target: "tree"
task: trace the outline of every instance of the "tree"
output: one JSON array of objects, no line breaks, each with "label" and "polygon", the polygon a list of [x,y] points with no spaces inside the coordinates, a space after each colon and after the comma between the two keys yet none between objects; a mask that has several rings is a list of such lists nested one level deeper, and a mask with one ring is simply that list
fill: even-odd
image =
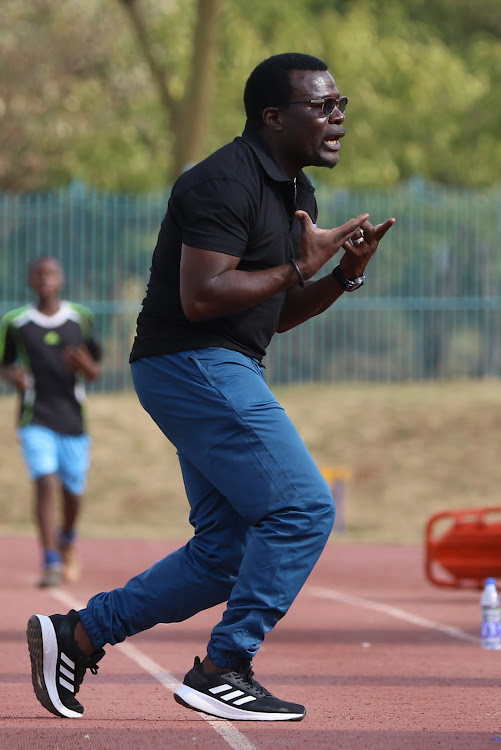
[{"label": "tree", "polygon": [[[77,1],[37,0],[27,4],[20,0],[5,0],[2,7],[3,23],[0,29],[0,51],[9,71],[0,82],[0,189],[17,191],[67,183],[75,177],[109,189],[138,190],[164,186],[189,163],[201,159],[207,130],[217,57],[217,29],[223,0],[199,0],[181,3],[175,0],[119,0],[114,4],[100,0]],[[123,10],[130,22],[123,24]]]},{"label": "tree", "polygon": [[[7,74],[0,78],[0,190],[23,191],[65,185],[76,178],[102,189],[130,192],[164,190],[187,164],[197,161],[242,131],[245,119],[242,103],[243,85],[251,69],[264,58],[281,51],[298,50],[324,58],[338,79],[339,88],[350,97],[341,164],[333,173],[328,170],[310,170],[315,182],[352,188],[392,185],[415,174],[436,182],[469,186],[488,186],[499,182],[501,111],[498,104],[501,81],[501,44],[498,31],[499,0],[487,0],[477,9],[470,36],[465,21],[472,15],[469,0],[437,0],[432,5],[421,0],[290,0],[253,0],[252,4],[236,0],[70,0],[3,0],[0,30],[0,54]],[[449,41],[446,19],[459,31],[456,42]]]},{"label": "tree", "polygon": [[[148,75],[130,56],[120,22],[120,8],[108,7],[104,13],[102,0],[87,0],[85,4],[73,0],[63,3],[52,0],[32,0],[29,4],[19,0],[3,0],[0,32],[0,52],[6,73],[0,80],[0,189],[12,191],[28,190],[68,183],[73,178],[81,178],[115,189],[125,185],[125,170],[131,186],[140,186],[138,162],[151,150],[150,133],[139,116],[133,130],[126,121],[148,82]],[[110,39],[114,39],[114,48],[110,51]]]},{"label": "tree", "polygon": [[174,160],[170,178],[175,179],[188,164],[199,161],[203,153],[204,135],[208,128],[210,108],[214,83],[215,66],[217,59],[217,29],[221,7],[221,0],[197,0],[196,23],[187,82],[182,97],[178,100],[172,95],[169,84],[171,73],[155,53],[155,49],[150,43],[145,16],[139,0],[118,0],[127,12],[143,55],[149,66],[163,112],[173,141]]}]

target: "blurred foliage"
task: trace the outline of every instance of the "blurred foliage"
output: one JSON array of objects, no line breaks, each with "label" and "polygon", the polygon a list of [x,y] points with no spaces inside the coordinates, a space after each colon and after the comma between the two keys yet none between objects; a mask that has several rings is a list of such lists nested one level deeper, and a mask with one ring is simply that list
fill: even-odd
[{"label": "blurred foliage", "polygon": [[[326,60],[340,90],[351,97],[340,166],[335,170],[310,170],[313,181],[339,187],[360,188],[393,185],[416,174],[442,184],[480,187],[498,184],[501,155],[501,3],[497,0],[483,0],[479,5],[467,0],[292,0],[285,5],[282,0],[223,0],[219,19],[216,82],[206,129],[199,149],[202,157],[240,133],[244,124],[242,96],[246,78],[255,65],[269,55],[292,50],[313,54]],[[163,108],[150,69],[119,0],[30,0],[3,0],[0,46],[4,72],[0,80],[0,190],[9,191],[37,190],[63,185],[76,178],[103,190],[146,191],[165,188],[172,180],[177,146],[176,119]],[[189,76],[198,6],[196,0],[134,0],[147,28],[151,51],[164,72],[169,96],[174,104],[184,98],[193,121],[202,116],[196,95],[190,105]]]}]

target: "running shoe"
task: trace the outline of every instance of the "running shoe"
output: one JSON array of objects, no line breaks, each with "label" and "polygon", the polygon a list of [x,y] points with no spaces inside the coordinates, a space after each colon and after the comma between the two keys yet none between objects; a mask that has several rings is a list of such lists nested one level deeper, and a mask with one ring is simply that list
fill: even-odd
[{"label": "running shoe", "polygon": [[42,588],[47,587],[57,586],[61,584],[63,580],[63,567],[61,563],[57,562],[55,563],[49,563],[44,566],[41,577],[38,582],[38,586]]},{"label": "running shoe", "polygon": [[254,679],[251,661],[242,670],[225,673],[204,674],[199,657],[195,657],[194,666],[186,675],[183,683],[174,693],[175,700],[186,707],[228,720],[267,721],[301,721],[307,714],[304,706],[283,701],[275,697]]},{"label": "running shoe", "polygon": [[75,697],[78,692],[87,668],[95,675],[98,669],[97,662],[106,654],[102,649],[89,657],[84,654],[78,646],[74,638],[74,630],[79,618],[76,610],[72,610],[66,615],[34,615],[29,619],[27,629],[27,638],[31,662],[33,687],[37,698],[42,705],[54,715],[69,718],[80,718],[85,710]]},{"label": "running shoe", "polygon": [[59,550],[62,561],[62,577],[65,582],[70,583],[74,583],[78,581],[80,577],[80,564],[75,551],[74,543],[66,544],[60,541]]}]

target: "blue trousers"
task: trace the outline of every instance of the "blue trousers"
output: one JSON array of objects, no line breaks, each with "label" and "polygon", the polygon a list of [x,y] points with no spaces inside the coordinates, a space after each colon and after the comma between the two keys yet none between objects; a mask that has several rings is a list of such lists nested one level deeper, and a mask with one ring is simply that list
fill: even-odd
[{"label": "blue trousers", "polygon": [[330,490],[291,421],[266,384],[259,362],[239,353],[216,347],[140,359],[132,364],[133,379],[140,402],[177,449],[195,533],[188,543],[128,582],[124,587],[94,596],[79,614],[82,622],[96,648],[115,643],[160,623],[179,622],[202,610],[227,601],[227,607],[220,622],[213,628],[207,650],[210,659],[221,667],[235,667],[254,656],[266,635],[288,610],[322,552],[334,522],[334,505]]}]

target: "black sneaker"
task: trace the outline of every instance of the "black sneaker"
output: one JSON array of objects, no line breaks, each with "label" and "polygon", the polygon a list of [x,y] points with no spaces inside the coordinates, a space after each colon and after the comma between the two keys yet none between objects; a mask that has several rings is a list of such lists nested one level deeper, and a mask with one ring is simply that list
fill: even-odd
[{"label": "black sneaker", "polygon": [[277,721],[301,721],[307,714],[304,706],[283,701],[274,696],[253,679],[252,664],[250,663],[240,672],[234,671],[226,673],[206,674],[202,671],[200,659],[195,657],[194,667],[186,674],[183,684],[175,691],[174,697],[177,702],[189,708],[204,712],[211,715],[230,720]]},{"label": "black sneaker", "polygon": [[34,615],[29,619],[27,627],[27,638],[31,661],[33,686],[37,699],[46,709],[57,716],[72,718],[81,718],[84,708],[75,698],[84,677],[86,669],[90,669],[91,673],[96,674],[98,669],[97,663],[105,654],[103,649],[88,657],[81,651],[74,639],[74,629],[79,618],[76,610],[72,610],[66,615]]}]

